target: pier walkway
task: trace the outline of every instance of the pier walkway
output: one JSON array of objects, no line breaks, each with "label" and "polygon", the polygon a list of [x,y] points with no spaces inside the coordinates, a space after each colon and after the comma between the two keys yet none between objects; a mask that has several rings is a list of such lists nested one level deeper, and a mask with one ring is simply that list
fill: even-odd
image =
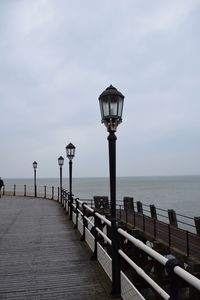
[{"label": "pier walkway", "polygon": [[54,201],[39,198],[3,196],[0,200],[0,299],[60,299],[77,300],[99,299],[103,300],[110,299],[110,284],[97,262],[91,261],[86,244],[80,241],[77,231],[73,229],[73,224],[69,220],[62,208]]}]

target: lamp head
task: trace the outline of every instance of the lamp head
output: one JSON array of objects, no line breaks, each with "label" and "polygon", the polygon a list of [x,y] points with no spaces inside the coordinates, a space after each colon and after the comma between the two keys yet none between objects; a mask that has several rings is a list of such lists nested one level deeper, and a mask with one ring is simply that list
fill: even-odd
[{"label": "lamp head", "polygon": [[74,158],[75,154],[75,146],[71,143],[69,143],[66,147],[66,154],[68,159],[71,160]]},{"label": "lamp head", "polygon": [[64,159],[61,155],[58,159],[58,163],[60,167],[62,167],[64,163]]},{"label": "lamp head", "polygon": [[101,115],[102,123],[104,123],[107,128],[108,131],[116,131],[117,127],[122,121],[122,117],[123,107],[124,97],[121,92],[119,92],[116,88],[111,85],[99,96],[99,100]]},{"label": "lamp head", "polygon": [[37,162],[35,160],[33,163],[33,168],[36,169],[37,167]]}]

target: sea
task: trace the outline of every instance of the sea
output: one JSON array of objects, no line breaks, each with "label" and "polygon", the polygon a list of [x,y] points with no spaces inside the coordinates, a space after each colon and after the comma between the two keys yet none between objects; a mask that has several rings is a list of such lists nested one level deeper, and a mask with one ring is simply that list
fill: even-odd
[{"label": "sea", "polygon": [[[200,175],[188,175],[186,176],[151,176],[129,177],[117,177],[116,188],[116,197],[118,202],[122,201],[124,197],[133,197],[135,201],[140,201],[144,204],[148,205],[153,204],[158,208],[165,209],[174,209],[177,213],[185,215],[193,218],[194,216],[199,217],[200,215]],[[109,178],[104,177],[98,178],[92,177],[94,178],[73,178],[73,192],[74,196],[83,199],[93,199],[94,196],[109,196]],[[22,179],[4,179],[4,183],[6,186],[19,185],[33,185],[33,178],[24,178]],[[50,186],[59,187],[59,178],[37,178],[37,186]],[[63,187],[68,189],[69,183],[69,178],[63,178]]]}]

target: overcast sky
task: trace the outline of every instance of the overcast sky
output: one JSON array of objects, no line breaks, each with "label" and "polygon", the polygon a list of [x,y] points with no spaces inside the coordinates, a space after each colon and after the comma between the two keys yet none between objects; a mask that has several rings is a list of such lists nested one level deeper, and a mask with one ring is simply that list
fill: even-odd
[{"label": "overcast sky", "polygon": [[65,152],[65,146],[71,141],[76,147],[76,156],[73,161],[74,177],[108,176],[108,149],[106,128],[101,123],[98,96],[111,84],[125,95],[123,121],[117,129],[117,176],[200,174],[200,17],[200,0],[123,0],[83,0],[0,0],[0,7],[0,139],[0,176],[4,178],[33,177],[32,161],[38,161],[37,177],[59,177],[58,157],[62,155],[65,159],[64,176],[68,176],[68,163]]}]

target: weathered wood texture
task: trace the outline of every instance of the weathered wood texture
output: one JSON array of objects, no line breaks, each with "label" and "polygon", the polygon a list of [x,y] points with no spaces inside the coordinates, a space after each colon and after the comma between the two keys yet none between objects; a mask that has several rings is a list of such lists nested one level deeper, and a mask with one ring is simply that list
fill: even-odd
[{"label": "weathered wood texture", "polygon": [[97,262],[91,262],[84,242],[81,242],[72,224],[68,219],[60,205],[54,201],[41,199],[21,197],[2,197],[0,200],[0,299],[67,299],[69,300],[110,299],[110,287],[108,288],[109,283],[105,281]]}]

